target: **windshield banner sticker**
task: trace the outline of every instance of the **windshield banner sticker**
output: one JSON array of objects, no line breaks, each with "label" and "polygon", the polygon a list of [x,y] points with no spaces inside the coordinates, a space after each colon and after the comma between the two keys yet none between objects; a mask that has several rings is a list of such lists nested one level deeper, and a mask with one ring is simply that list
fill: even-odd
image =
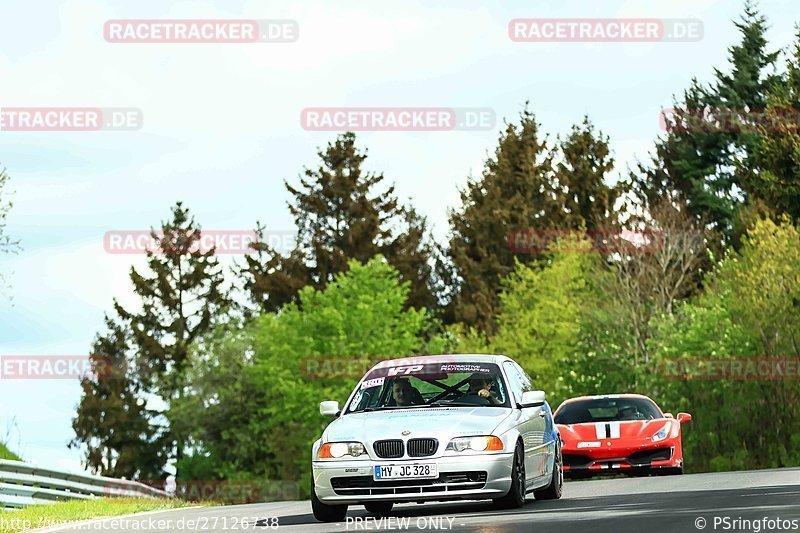
[{"label": "windshield banner sticker", "polygon": [[378,378],[370,379],[363,381],[360,388],[363,389],[370,388],[383,385],[385,378],[382,377]]},{"label": "windshield banner sticker", "polygon": [[454,372],[475,373],[473,372],[491,373],[492,369],[488,367],[483,366],[476,364],[442,364],[440,371],[445,372]]}]

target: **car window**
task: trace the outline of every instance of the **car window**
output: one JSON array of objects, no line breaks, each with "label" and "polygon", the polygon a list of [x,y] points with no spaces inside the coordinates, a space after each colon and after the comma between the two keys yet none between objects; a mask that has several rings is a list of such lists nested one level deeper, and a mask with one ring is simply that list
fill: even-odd
[{"label": "car window", "polygon": [[585,423],[640,420],[651,420],[663,417],[659,409],[651,400],[643,398],[597,398],[571,402],[561,406],[555,416],[555,423],[564,425]]},{"label": "car window", "polygon": [[386,367],[372,371],[363,378],[349,404],[346,413],[381,409],[426,407],[442,405],[455,406],[510,406],[507,389],[498,365],[483,363],[458,362]]},{"label": "car window", "polygon": [[534,390],[532,383],[528,375],[517,364],[507,360],[504,365],[509,381],[510,381],[509,386],[517,402],[521,401],[522,393],[525,392]]}]

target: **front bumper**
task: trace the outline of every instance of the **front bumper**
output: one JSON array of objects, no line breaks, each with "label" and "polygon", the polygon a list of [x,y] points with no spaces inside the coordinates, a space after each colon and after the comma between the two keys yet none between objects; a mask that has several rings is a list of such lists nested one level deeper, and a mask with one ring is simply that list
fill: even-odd
[{"label": "front bumper", "polygon": [[[354,504],[373,501],[435,501],[465,499],[489,499],[504,496],[510,490],[513,453],[475,454],[460,456],[446,456],[414,459],[329,461],[313,461],[312,466],[314,488],[317,498],[325,504]],[[418,479],[373,481],[373,466],[409,464],[415,463],[437,463],[439,479]]]},{"label": "front bumper", "polygon": [[666,442],[644,446],[615,447],[604,449],[589,451],[585,449],[574,449],[565,447],[563,450],[564,472],[575,474],[579,473],[588,474],[608,474],[617,472],[621,470],[629,471],[634,470],[638,471],[677,468],[682,466],[682,458],[676,451],[676,444],[668,441]]}]

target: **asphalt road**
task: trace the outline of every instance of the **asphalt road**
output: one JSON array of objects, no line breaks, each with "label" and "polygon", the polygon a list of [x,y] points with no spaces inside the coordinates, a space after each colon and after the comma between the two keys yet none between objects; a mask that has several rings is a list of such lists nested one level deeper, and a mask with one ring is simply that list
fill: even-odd
[{"label": "asphalt road", "polygon": [[[457,502],[396,505],[389,518],[374,518],[361,507],[350,507],[345,523],[319,524],[312,516],[309,502],[289,502],[186,509],[149,513],[122,520],[109,519],[84,525],[80,528],[47,529],[54,532],[81,531],[306,531],[310,532],[355,531],[449,530],[499,533],[544,530],[572,532],[646,533],[708,531],[737,531],[800,530],[800,468],[788,469],[659,477],[608,479],[569,482],[565,484],[563,498],[557,501],[529,501],[522,509],[511,511],[494,510],[489,502]],[[761,521],[756,524],[744,521]]]}]

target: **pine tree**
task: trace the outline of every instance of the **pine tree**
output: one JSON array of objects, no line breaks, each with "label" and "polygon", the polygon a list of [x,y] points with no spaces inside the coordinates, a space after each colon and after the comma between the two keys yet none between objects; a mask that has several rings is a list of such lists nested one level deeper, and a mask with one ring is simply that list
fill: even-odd
[{"label": "pine tree", "polygon": [[166,479],[164,468],[167,458],[164,442],[159,442],[162,432],[153,419],[153,413],[148,411],[141,386],[129,372],[128,357],[130,352],[129,333],[124,325],[106,317],[107,332],[97,336],[92,348],[92,366],[96,374],[81,379],[82,397],[72,424],[75,436],[69,444],[69,448],[83,448],[85,455],[84,463],[88,469],[97,474],[118,478],[153,480]]},{"label": "pine tree", "polygon": [[245,263],[237,268],[238,275],[243,281],[243,289],[260,312],[267,313],[276,312],[287,303],[296,301],[297,294],[302,287],[312,284],[309,269],[306,265],[300,250],[296,249],[284,255],[268,245],[265,238],[266,228],[257,222],[256,234],[258,241],[252,245],[254,253],[245,256]]},{"label": "pine tree", "polygon": [[512,271],[514,264],[514,254],[508,245],[509,232],[517,230],[558,228],[555,219],[561,208],[555,197],[552,175],[554,154],[533,115],[526,107],[521,113],[519,125],[508,124],[500,138],[494,157],[487,161],[481,179],[469,179],[465,189],[460,191],[462,207],[450,211],[450,233],[448,255],[454,269],[457,283],[452,304],[456,321],[490,332],[494,329],[493,318],[499,302],[498,293],[500,280]]},{"label": "pine tree", "polygon": [[[135,354],[136,371],[144,389],[159,396],[167,405],[182,394],[184,372],[188,364],[188,352],[191,344],[218,323],[226,320],[226,313],[231,310],[233,304],[224,285],[223,271],[216,258],[214,249],[202,250],[198,245],[203,231],[179,201],[172,209],[172,220],[162,222],[160,233],[153,231],[150,235],[160,243],[160,250],[147,250],[149,273],[141,274],[131,267],[130,276],[135,294],[141,298],[142,310],[128,311],[115,301],[115,308],[122,319],[129,322]],[[176,458],[181,459],[182,439],[168,430],[177,447]]]},{"label": "pine tree", "polygon": [[611,154],[608,137],[595,130],[587,115],[580,126],[574,125],[569,135],[560,145],[561,160],[556,166],[555,174],[557,186],[564,195],[566,216],[570,227],[578,227],[582,224],[587,230],[606,229],[616,221],[614,209],[616,201],[620,193],[618,189],[610,187],[606,182],[614,166],[614,160]]},{"label": "pine tree", "polygon": [[744,181],[749,198],[754,202],[766,206],[775,214],[787,213],[796,220],[800,220],[800,31],[799,29],[787,65],[787,73],[783,84],[774,87],[770,94],[768,104],[767,123],[758,129],[762,141],[752,162],[739,166],[740,172],[746,177]]},{"label": "pine tree", "polygon": [[639,172],[631,177],[634,187],[649,205],[655,205],[659,198],[667,197],[685,205],[690,214],[708,221],[716,229],[729,234],[739,207],[746,203],[748,186],[737,169],[745,161],[751,161],[759,146],[759,136],[753,127],[754,114],[764,110],[768,91],[779,81],[773,70],[779,53],[767,51],[766,20],[759,12],[754,2],[748,0],[741,20],[735,23],[741,35],[740,42],[729,49],[730,74],[715,68],[715,80],[707,87],[694,80],[681,101],[674,102],[674,116],[665,120],[668,133],[656,143],[654,158],[649,164],[639,166]]},{"label": "pine tree", "polygon": [[[451,278],[456,281],[450,311],[456,320],[491,335],[495,329],[494,316],[499,303],[500,282],[515,268],[515,259],[525,262],[540,260],[543,250],[517,250],[509,245],[509,234],[521,230],[568,230],[591,229],[611,226],[616,218],[612,208],[619,192],[605,182],[613,166],[607,137],[596,131],[587,117],[554,147],[550,147],[533,114],[526,108],[521,112],[519,124],[508,124],[500,139],[494,156],[487,161],[481,180],[470,180],[461,194],[462,207],[450,213],[451,233],[448,254],[454,271]],[[447,272],[445,268],[440,277],[447,279]]]},{"label": "pine tree", "polygon": [[297,186],[285,185],[292,198],[288,205],[298,231],[296,249],[287,255],[277,254],[274,250],[264,249],[262,254],[249,257],[242,271],[250,298],[265,311],[275,311],[288,301],[295,301],[299,289],[306,285],[322,288],[337,274],[347,270],[349,261],[354,259],[362,263],[381,253],[399,272],[401,280],[411,283],[411,292],[408,304],[414,308],[429,307],[437,304],[431,286],[431,259],[432,247],[426,221],[412,207],[399,204],[392,185],[380,192],[385,176],[362,170],[368,154],[358,150],[354,133],[346,133],[339,136],[323,150],[317,151],[321,162],[317,168],[306,168]]}]

